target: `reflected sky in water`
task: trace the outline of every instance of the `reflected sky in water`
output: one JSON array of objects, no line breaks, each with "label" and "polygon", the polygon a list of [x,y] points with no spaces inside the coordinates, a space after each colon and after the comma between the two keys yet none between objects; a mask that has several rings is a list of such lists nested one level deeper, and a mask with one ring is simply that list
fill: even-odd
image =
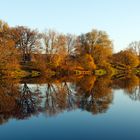
[{"label": "reflected sky in water", "polygon": [[[4,140],[17,139],[25,140],[32,139],[36,140],[41,139],[49,139],[53,140],[64,139],[75,139],[75,140],[79,139],[83,140],[88,139],[90,140],[95,139],[122,139],[139,140],[140,138],[139,129],[140,131],[140,108],[140,103],[139,99],[135,101],[132,97],[132,92],[130,95],[130,89],[133,90],[133,96],[134,92],[138,92],[138,83],[134,86],[130,88],[131,83],[125,83],[123,88],[121,83],[121,87],[118,85],[119,81],[113,81],[106,82],[101,84],[102,86],[97,85],[99,81],[95,80],[93,85],[87,85],[88,88],[86,89],[77,82],[76,84],[68,83],[66,87],[65,83],[42,84],[43,85],[35,84],[21,84],[19,89],[12,86],[12,91],[17,95],[10,94],[9,90],[5,93],[8,93],[6,99],[1,95],[6,101],[9,96],[15,96],[16,104],[10,109],[6,109],[12,107],[5,104],[5,109],[2,108],[3,103],[0,104],[1,109],[0,116],[1,120],[0,131],[0,139]],[[18,96],[16,92],[16,88],[20,91],[20,95],[24,92],[29,92],[26,97],[24,96]],[[101,94],[103,96],[97,96],[99,91],[101,92],[101,87],[103,90]],[[96,95],[95,85],[99,87]],[[71,94],[73,98],[71,100],[67,97]],[[72,106],[71,108],[68,102],[71,101]],[[47,104],[53,100],[54,106],[51,103]],[[29,99],[33,98],[33,104]],[[46,101],[48,93],[50,95]],[[2,89],[4,90],[0,94],[1,94],[6,90]],[[55,112],[53,109],[53,106],[55,108]],[[90,99],[92,94],[92,100]],[[51,90],[47,88],[50,87]],[[26,101],[28,101],[28,106]],[[83,80],[81,79],[79,82]],[[51,87],[53,85],[55,87]],[[25,90],[24,88],[28,88]],[[127,89],[129,86],[129,90]],[[38,98],[40,99],[38,102]],[[33,109],[29,108],[32,107]]]}]

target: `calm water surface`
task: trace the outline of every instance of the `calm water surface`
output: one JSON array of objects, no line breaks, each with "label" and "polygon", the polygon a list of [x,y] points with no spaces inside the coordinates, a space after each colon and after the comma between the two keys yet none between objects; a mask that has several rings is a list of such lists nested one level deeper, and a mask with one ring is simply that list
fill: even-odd
[{"label": "calm water surface", "polygon": [[140,101],[139,84],[139,80],[136,76],[135,79],[114,80],[116,81],[101,79],[91,78],[81,79],[75,82],[64,82],[57,81],[49,83],[24,83],[26,82],[21,83],[13,81],[1,81],[0,92],[0,140],[29,140],[33,139],[36,140],[40,139],[59,140],[65,139],[69,140],[75,140],[82,139],[80,140],[105,139],[113,139],[120,140],[118,139],[136,140],[140,140]]}]

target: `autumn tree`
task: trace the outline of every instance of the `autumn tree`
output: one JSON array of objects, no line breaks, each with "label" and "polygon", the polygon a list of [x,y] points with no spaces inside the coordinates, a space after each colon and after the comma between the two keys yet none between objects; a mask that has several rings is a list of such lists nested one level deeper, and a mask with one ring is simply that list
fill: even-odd
[{"label": "autumn tree", "polygon": [[121,51],[113,55],[112,60],[115,64],[116,62],[116,65],[121,64],[123,66],[125,67],[123,68],[133,68],[137,66],[138,66],[139,62],[138,57],[136,53],[137,52],[135,52],[131,49],[128,49]]},{"label": "autumn tree", "polygon": [[0,56],[0,68],[1,70],[4,69],[8,70],[13,69],[19,68],[19,55],[17,49],[13,46],[15,46],[15,43],[11,36],[12,32],[10,26],[9,28],[8,24],[2,21],[0,21],[0,53],[1,51]]},{"label": "autumn tree", "polygon": [[31,59],[31,56],[32,52],[36,51],[35,50],[36,44],[39,38],[38,34],[36,30],[32,30],[26,27],[23,26],[19,26],[12,29],[13,40],[15,41],[15,47],[17,48],[21,51],[22,59],[23,62],[28,61],[32,60]]},{"label": "autumn tree", "polygon": [[86,54],[79,56],[79,59],[78,57],[79,61],[78,59],[79,62],[82,67],[86,70],[90,70],[93,71],[96,67],[96,66],[92,57],[90,54]]},{"label": "autumn tree", "polygon": [[43,35],[44,42],[46,51],[46,56],[49,63],[51,65],[55,67],[56,67],[60,66],[63,62],[67,54],[66,47],[66,36],[62,34],[60,34],[53,30],[50,30],[46,31]]},{"label": "autumn tree", "polygon": [[113,44],[112,46],[112,41],[111,41],[106,33],[106,32],[94,30],[92,30],[92,31],[85,34],[80,35],[77,40],[77,44],[76,49],[77,47],[77,52],[80,54],[86,54],[86,53],[91,55],[93,58],[95,62],[96,65],[97,63],[97,66],[101,66],[104,61],[108,61],[108,58],[112,55],[113,47],[112,49]]}]

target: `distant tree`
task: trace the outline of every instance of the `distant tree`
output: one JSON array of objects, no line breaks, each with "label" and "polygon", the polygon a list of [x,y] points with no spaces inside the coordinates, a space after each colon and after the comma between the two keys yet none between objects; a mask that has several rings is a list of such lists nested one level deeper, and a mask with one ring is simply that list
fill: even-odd
[{"label": "distant tree", "polygon": [[138,57],[136,53],[137,52],[135,52],[131,49],[127,49],[123,51],[121,51],[113,55],[112,60],[115,64],[116,63],[124,65],[124,67],[129,68],[133,68],[138,66],[139,62]]},{"label": "distant tree", "polygon": [[140,41],[135,41],[131,43],[130,43],[128,47],[129,48],[133,50],[137,55],[139,59],[139,64],[140,62]]},{"label": "distant tree", "polygon": [[36,44],[38,40],[38,36],[39,37],[37,32],[36,30],[32,30],[26,27],[22,26],[19,26],[12,29],[13,40],[15,41],[15,47],[19,49],[21,51],[22,59],[23,62],[28,61],[32,60],[31,59],[31,56],[32,52],[36,51],[35,50]]},{"label": "distant tree", "polygon": [[75,51],[76,47],[75,49],[76,43],[76,36],[71,34],[67,34],[66,37],[66,47],[67,53],[70,57],[70,55],[75,55]]},{"label": "distant tree", "polygon": [[140,55],[140,41],[133,41],[135,42],[131,42],[128,46],[128,48],[129,48],[136,52],[139,57]]}]

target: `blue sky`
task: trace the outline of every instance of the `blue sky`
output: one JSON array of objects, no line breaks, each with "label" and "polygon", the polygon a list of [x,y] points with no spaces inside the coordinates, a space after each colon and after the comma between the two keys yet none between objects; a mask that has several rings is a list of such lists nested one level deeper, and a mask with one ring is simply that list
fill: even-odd
[{"label": "blue sky", "polygon": [[85,33],[93,29],[103,30],[107,32],[114,43],[115,51],[118,51],[124,48],[126,48],[129,43],[136,40],[140,40],[140,0],[0,0],[0,19],[1,19],[7,22],[12,26],[19,25],[23,25],[27,26],[31,28],[37,28],[41,31],[47,28],[52,28],[64,33],[72,33],[77,34]]}]

